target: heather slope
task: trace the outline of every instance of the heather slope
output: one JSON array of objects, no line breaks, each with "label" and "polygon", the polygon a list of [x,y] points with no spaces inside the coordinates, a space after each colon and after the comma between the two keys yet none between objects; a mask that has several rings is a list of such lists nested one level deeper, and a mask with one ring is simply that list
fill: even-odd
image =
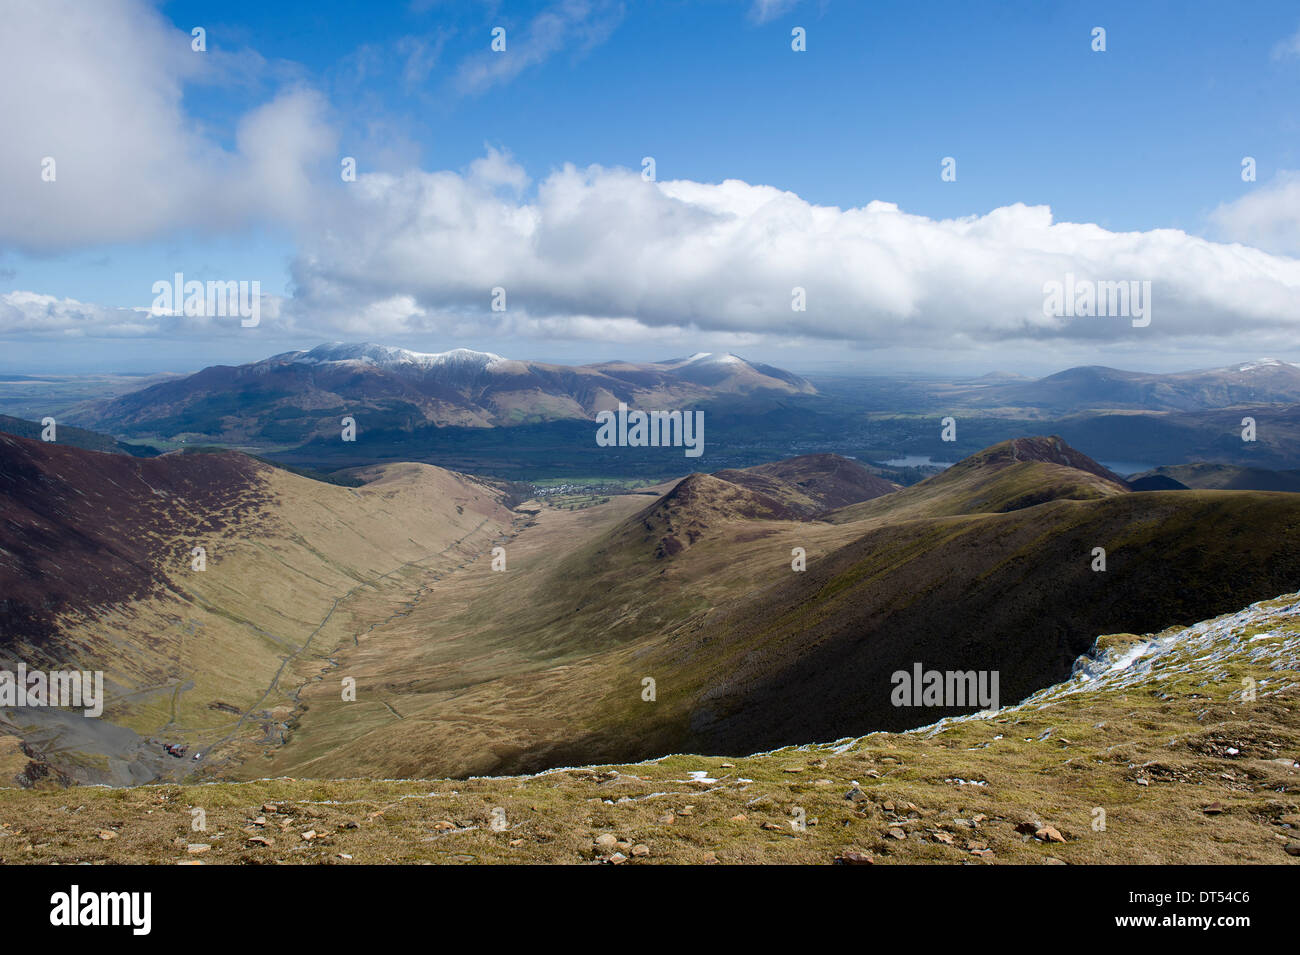
[{"label": "heather slope", "polygon": [[[84,720],[54,709],[29,708],[5,710],[4,724],[62,772],[79,780],[124,782],[223,765],[245,737],[277,737],[299,686],[324,656],[361,626],[350,614],[354,596],[413,565],[429,571],[477,558],[509,527],[510,517],[493,487],[422,464],[383,469],[378,480],[357,489],[308,480],[235,453],[171,455],[145,461],[0,436],[0,497],[5,636],[0,652],[7,667],[103,670],[108,692],[104,719]],[[187,743],[205,759],[184,765],[161,754],[162,741]],[[194,548],[204,548],[202,569],[195,564]]]}]

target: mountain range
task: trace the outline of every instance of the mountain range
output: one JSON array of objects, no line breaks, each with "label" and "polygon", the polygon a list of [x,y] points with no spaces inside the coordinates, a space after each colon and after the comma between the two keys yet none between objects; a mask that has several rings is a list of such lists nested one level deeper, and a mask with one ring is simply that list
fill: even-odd
[{"label": "mountain range", "polygon": [[1126,371],[1102,366],[1078,366],[1038,379],[1007,380],[987,376],[956,390],[954,397],[983,408],[1006,407],[1034,408],[1046,413],[1071,413],[1091,409],[1131,409],[1149,411],[1196,411],[1241,405],[1274,403],[1289,404],[1300,403],[1300,365],[1268,358],[1221,368],[1162,374]]},{"label": "mountain range", "polygon": [[406,432],[428,427],[498,427],[568,419],[591,419],[598,411],[616,409],[620,402],[646,409],[680,409],[723,396],[814,394],[816,388],[795,374],[727,354],[698,353],[689,357],[654,363],[610,362],[575,367],[513,360],[489,353],[460,349],[432,354],[373,344],[332,343],[303,351],[287,352],[243,366],[212,366],[187,377],[165,381],[123,396],[81,406],[68,417],[80,424],[116,433],[192,442],[300,444],[322,436],[338,437],[340,417],[353,416],[360,429]]}]

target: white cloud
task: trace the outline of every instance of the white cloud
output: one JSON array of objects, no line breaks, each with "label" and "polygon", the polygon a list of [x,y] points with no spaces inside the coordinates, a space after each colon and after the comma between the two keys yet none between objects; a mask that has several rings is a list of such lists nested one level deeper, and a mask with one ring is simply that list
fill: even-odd
[{"label": "white cloud", "polygon": [[[142,0],[19,0],[6,4],[0,39],[0,126],[6,139],[0,157],[0,246],[42,252],[188,232],[235,230],[268,216],[301,216],[310,212],[305,181],[309,168],[332,157],[333,139],[320,97],[308,91],[290,90],[242,118],[234,152],[223,149],[215,134],[188,116],[182,104],[184,88],[196,83],[245,82],[244,70],[264,64],[259,56],[192,51],[190,34],[175,28]],[[41,179],[45,158],[54,159],[54,182]]]},{"label": "white cloud", "polygon": [[[13,338],[68,340],[93,339],[143,339],[182,338],[215,334],[228,335],[243,330],[240,315],[218,316],[184,316],[154,315],[148,307],[121,307],[107,306],[23,290],[0,294],[0,335]],[[260,316],[270,326],[277,324],[281,309],[281,299],[263,294],[260,299]]]},{"label": "white cloud", "polygon": [[[307,238],[295,267],[297,293],[285,311],[295,322],[337,323],[382,302],[402,301],[401,327],[428,331],[476,323],[480,334],[582,335],[616,341],[649,329],[847,340],[875,346],[1060,339],[1141,343],[1293,335],[1300,323],[1300,261],[1240,245],[1217,243],[1176,230],[1118,233],[1087,223],[1054,222],[1049,208],[1014,205],[964,219],[936,220],[905,212],[885,201],[849,209],[813,205],[791,192],[748,183],[646,182],[634,170],[565,166],[546,177],[526,196],[519,191],[525,176],[506,157],[492,152],[465,171],[361,176],[333,226]],[[1152,282],[1152,325],[1136,330],[1126,318],[1057,318],[1043,315],[1043,285],[1070,272],[1080,279]],[[506,288],[508,312],[488,310],[492,287]],[[807,291],[807,312],[791,311],[791,293],[796,285]]]},{"label": "white cloud", "polygon": [[1222,204],[1211,213],[1211,221],[1229,238],[1274,251],[1300,256],[1300,171],[1283,170],[1272,180],[1233,202]]}]

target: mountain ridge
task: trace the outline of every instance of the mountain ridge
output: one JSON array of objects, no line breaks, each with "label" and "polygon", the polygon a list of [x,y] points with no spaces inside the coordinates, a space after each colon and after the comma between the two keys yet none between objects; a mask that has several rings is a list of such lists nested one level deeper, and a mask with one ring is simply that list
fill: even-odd
[{"label": "mountain ridge", "polygon": [[766,394],[815,394],[815,387],[797,375],[730,355],[714,357],[702,352],[688,359],[654,363],[610,362],[576,367],[510,359],[488,352],[458,349],[440,353],[423,353],[371,343],[328,343],[309,350],[290,351],[240,366],[218,365],[111,399],[78,406],[71,419],[118,433],[155,435],[165,439],[303,444],[315,438],[338,434],[340,417],[351,415],[362,429],[410,431],[429,426],[502,427],[535,422],[593,418],[598,411],[616,409],[620,402],[644,408],[684,408],[722,396]]}]

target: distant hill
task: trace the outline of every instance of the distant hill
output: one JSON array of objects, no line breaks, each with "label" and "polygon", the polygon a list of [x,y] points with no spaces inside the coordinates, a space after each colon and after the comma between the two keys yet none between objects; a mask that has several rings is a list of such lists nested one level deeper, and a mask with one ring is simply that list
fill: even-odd
[{"label": "distant hill", "polygon": [[891,496],[853,505],[827,515],[829,520],[839,523],[876,519],[897,520],[901,518],[1012,511],[1054,500],[1092,500],[1130,492],[1126,481],[1055,436],[1012,439],[968,457],[940,473]]},{"label": "distant hill", "polygon": [[[162,453],[157,449],[146,445],[126,443],[96,432],[59,423],[56,427],[56,443],[81,449],[128,455],[136,457],[152,457]],[[43,428],[40,423],[0,414],[0,431],[29,439],[40,440]]]},{"label": "distant hill", "polygon": [[621,536],[627,543],[617,546],[650,547],[655,558],[673,557],[720,527],[737,521],[798,519],[797,513],[771,496],[710,475],[692,474],[682,480],[655,502],[627,520],[622,528],[613,532],[616,538]]},{"label": "distant hill", "polygon": [[1165,374],[1126,371],[1102,366],[1084,366],[1067,369],[1041,379],[1007,382],[989,377],[958,393],[963,403],[981,407],[1026,407],[1053,413],[1070,413],[1091,409],[1128,409],[1154,411],[1195,411],[1247,404],[1300,402],[1300,365],[1274,359],[1262,359],[1222,368]]},{"label": "distant hill", "polygon": [[1131,482],[1136,487],[1138,483],[1159,480],[1174,482],[1186,488],[1270,491],[1300,492],[1300,470],[1272,470],[1212,463],[1194,463],[1180,465],[1164,466],[1132,477]]},{"label": "distant hill", "polygon": [[1132,490],[1138,491],[1188,490],[1188,486],[1165,475],[1152,472],[1148,472],[1131,478],[1129,484]]},{"label": "distant hill", "polygon": [[620,402],[646,410],[676,410],[721,396],[814,394],[815,388],[797,375],[730,355],[701,354],[660,363],[615,362],[573,367],[507,359],[495,354],[459,349],[433,355],[373,344],[333,344],[282,354],[244,366],[212,366],[197,373],[78,409],[78,422],[124,434],[225,443],[303,444],[320,437],[338,438],[342,416],[353,416],[360,430],[410,433],[431,427],[453,426],[487,428],[569,419],[592,419],[597,411],[616,409]]}]

